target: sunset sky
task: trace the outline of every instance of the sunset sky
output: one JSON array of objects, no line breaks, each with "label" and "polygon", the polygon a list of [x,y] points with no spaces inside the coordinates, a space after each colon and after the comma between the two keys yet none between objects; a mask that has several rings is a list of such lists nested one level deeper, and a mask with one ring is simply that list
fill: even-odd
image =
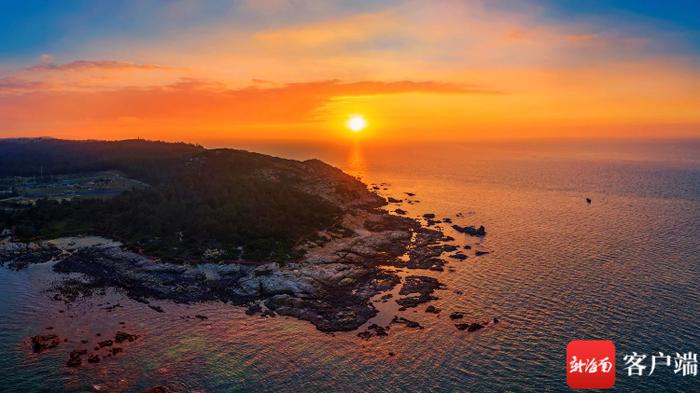
[{"label": "sunset sky", "polygon": [[[292,1],[275,0],[223,1],[2,1],[0,11],[0,137],[50,136],[68,138],[187,140],[200,143],[225,140],[336,140],[361,134],[368,139],[471,139],[553,137],[700,137],[700,3],[693,1]],[[344,127],[350,116],[360,114],[369,126],[358,134]]]}]

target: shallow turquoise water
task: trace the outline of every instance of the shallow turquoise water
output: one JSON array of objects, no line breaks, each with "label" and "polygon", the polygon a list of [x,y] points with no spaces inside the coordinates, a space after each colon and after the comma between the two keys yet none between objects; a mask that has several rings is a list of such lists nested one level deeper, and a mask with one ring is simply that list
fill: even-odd
[{"label": "shallow turquoise water", "polygon": [[[48,265],[38,265],[17,273],[0,268],[0,324],[0,391],[134,391],[157,384],[168,384],[186,391],[474,391],[566,391],[564,358],[566,344],[572,339],[612,339],[620,352],[700,352],[700,145],[696,142],[653,143],[583,142],[560,144],[444,144],[391,146],[249,145],[249,149],[300,159],[318,157],[371,182],[390,182],[386,195],[401,197],[404,192],[415,192],[421,203],[403,206],[411,216],[431,212],[443,217],[464,213],[455,223],[485,225],[489,233],[478,247],[492,253],[450,264],[456,271],[437,274],[449,286],[433,304],[444,310],[439,317],[410,309],[403,314],[427,327],[420,332],[395,325],[387,338],[362,341],[352,333],[322,334],[307,323],[287,318],[247,317],[240,309],[223,304],[181,305],[159,302],[166,312],[161,314],[112,292],[65,308],[44,292],[53,278]],[[63,367],[67,353],[87,337],[94,346],[95,334],[109,335],[121,329],[119,322],[126,322],[124,330],[143,336],[114,358],[74,370]],[[660,369],[652,376],[628,378],[618,363],[617,391],[700,391],[699,378],[674,375],[671,369]],[[25,339],[49,327],[69,341],[40,356],[31,354]],[[465,311],[468,321],[497,317],[503,322],[477,333],[458,332],[446,316],[453,311]],[[110,313],[100,307],[107,301],[123,305]],[[208,315],[206,322],[186,317],[197,314]]]}]

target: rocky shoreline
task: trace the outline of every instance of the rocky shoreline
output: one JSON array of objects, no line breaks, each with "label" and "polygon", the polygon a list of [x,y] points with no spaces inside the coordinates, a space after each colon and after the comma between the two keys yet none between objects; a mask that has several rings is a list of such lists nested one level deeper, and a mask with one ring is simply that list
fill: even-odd
[{"label": "rocky shoreline", "polygon": [[[446,288],[436,278],[411,274],[402,281],[396,269],[443,271],[447,262],[444,256],[459,249],[454,240],[432,224],[422,225],[418,220],[391,214],[380,208],[356,206],[347,209],[340,223],[344,228],[352,228],[352,233],[318,233],[323,241],[309,242],[298,246],[304,257],[296,261],[283,263],[265,263],[235,262],[178,264],[161,261],[128,249],[117,242],[95,237],[60,239],[49,241],[19,242],[6,229],[0,243],[0,263],[12,269],[21,269],[32,263],[52,262],[54,271],[61,273],[82,273],[82,279],[71,278],[56,283],[54,299],[69,302],[107,287],[119,288],[131,298],[146,303],[151,299],[163,299],[181,303],[220,301],[246,307],[248,314],[285,315],[308,321],[324,332],[355,330],[378,313],[371,299],[402,284],[396,303],[404,310],[436,299],[432,292]],[[153,305],[153,310],[163,312],[162,308]],[[406,323],[400,319],[396,323]]]}]

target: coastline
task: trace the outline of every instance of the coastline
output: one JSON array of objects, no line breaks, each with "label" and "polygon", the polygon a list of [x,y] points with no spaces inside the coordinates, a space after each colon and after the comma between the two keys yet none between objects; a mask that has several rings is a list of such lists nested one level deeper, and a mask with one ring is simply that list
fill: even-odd
[{"label": "coastline", "polygon": [[[350,209],[342,219],[344,226],[352,228],[352,234],[342,236],[337,234],[321,244],[311,243],[304,244],[304,257],[297,261],[284,263],[200,263],[183,265],[165,262],[134,252],[118,242],[98,237],[61,238],[44,241],[22,242],[7,236],[0,241],[0,260],[11,269],[21,269],[32,263],[52,262],[54,271],[61,273],[83,273],[84,281],[72,280],[55,285],[55,299],[70,302],[91,291],[111,287],[122,290],[131,298],[147,303],[149,298],[185,303],[209,301],[221,301],[246,307],[249,314],[275,314],[286,315],[309,321],[320,330],[328,332],[355,330],[378,313],[370,299],[394,288],[402,282],[397,273],[405,269],[418,271],[422,269],[441,270],[447,262],[440,255],[458,249],[441,230],[422,225],[416,220],[389,214],[384,209]],[[441,287],[421,278],[407,294],[419,294],[395,300],[403,307],[414,307],[434,299],[431,293]]]}]

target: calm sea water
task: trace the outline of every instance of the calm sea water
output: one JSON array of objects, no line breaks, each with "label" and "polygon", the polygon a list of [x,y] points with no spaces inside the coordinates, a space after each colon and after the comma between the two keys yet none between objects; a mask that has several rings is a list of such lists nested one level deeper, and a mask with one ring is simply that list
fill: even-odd
[{"label": "calm sea water", "polygon": [[[700,377],[675,375],[672,368],[660,368],[651,376],[627,377],[620,353],[700,352],[700,142],[589,142],[496,144],[441,144],[386,146],[355,144],[341,146],[248,144],[235,146],[292,158],[321,158],[367,181],[390,183],[385,195],[402,197],[404,192],[415,192],[421,203],[403,206],[412,216],[430,212],[446,218],[462,212],[456,223],[485,225],[489,233],[477,247],[492,253],[449,264],[455,272],[432,273],[449,286],[433,304],[443,310],[439,316],[423,313],[424,306],[401,313],[426,327],[419,331],[394,325],[388,337],[363,341],[354,332],[329,335],[317,331],[310,324],[292,319],[248,317],[238,308],[221,304],[179,305],[160,301],[166,313],[157,313],[112,291],[66,307],[51,301],[46,291],[54,277],[45,263],[15,273],[0,268],[0,391],[134,391],[162,383],[188,391],[340,391],[347,392],[454,391],[477,392],[506,391],[565,391],[565,347],[571,339],[612,339],[618,350],[617,391],[700,391]],[[113,335],[117,329],[139,334],[143,338],[125,347],[125,352],[98,364],[70,370],[64,366],[68,350],[84,347],[78,341],[88,339],[90,348],[102,336]],[[25,339],[48,328],[70,341],[40,356],[32,354]],[[447,316],[452,311],[464,311],[468,321],[498,317],[502,322],[474,334],[456,330]],[[107,301],[123,306],[110,312],[102,309]],[[209,320],[187,319],[196,314],[207,315]],[[460,238],[466,245],[474,240]]]}]

